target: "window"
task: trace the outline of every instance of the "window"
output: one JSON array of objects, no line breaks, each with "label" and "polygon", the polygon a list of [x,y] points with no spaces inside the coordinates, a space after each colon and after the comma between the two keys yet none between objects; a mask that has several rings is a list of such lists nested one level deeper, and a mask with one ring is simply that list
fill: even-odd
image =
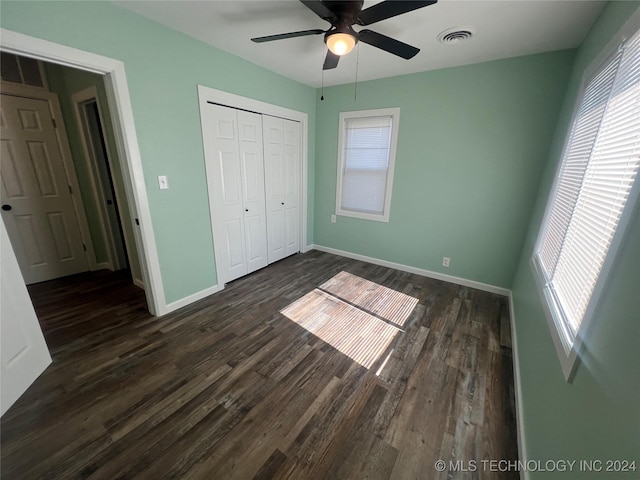
[{"label": "window", "polygon": [[543,297],[551,330],[566,379],[571,376],[586,327],[592,316],[628,219],[632,214],[640,186],[637,180],[640,163],[640,33],[636,33],[633,37],[617,45],[613,52],[586,78],[556,178],[532,261],[537,282]]},{"label": "window", "polygon": [[340,113],[340,118],[336,210],[338,215],[388,222],[392,188],[398,125],[400,112],[399,108]]}]

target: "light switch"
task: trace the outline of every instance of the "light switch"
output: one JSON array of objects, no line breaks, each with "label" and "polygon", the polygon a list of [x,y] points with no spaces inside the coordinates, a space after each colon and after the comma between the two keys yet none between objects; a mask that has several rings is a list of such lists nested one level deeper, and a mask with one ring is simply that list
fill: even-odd
[{"label": "light switch", "polygon": [[168,177],[165,175],[161,175],[163,176],[158,176],[158,181],[160,190],[164,189],[168,189],[169,188],[168,181]]}]

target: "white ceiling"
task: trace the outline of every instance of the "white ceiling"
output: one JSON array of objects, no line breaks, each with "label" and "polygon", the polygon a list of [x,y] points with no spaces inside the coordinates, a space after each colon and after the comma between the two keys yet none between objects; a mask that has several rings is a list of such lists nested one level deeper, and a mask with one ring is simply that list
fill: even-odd
[{"label": "white ceiling", "polygon": [[[411,60],[401,59],[369,45],[361,44],[350,54],[342,58],[336,69],[324,72],[324,86],[353,83],[356,73],[356,62],[358,58],[358,80],[362,81],[518,56],[576,47],[581,43],[606,2],[593,0],[507,0],[499,1],[473,0],[467,1],[441,0],[436,4],[366,27],[420,48],[421,52]],[[173,1],[129,1],[115,0],[116,4],[256,64],[312,87],[319,87],[322,81],[323,35],[295,38],[260,44],[249,41],[253,37],[317,28],[326,29],[330,26],[297,0]],[[476,33],[470,40],[446,45],[438,42],[437,35],[450,27],[472,27]],[[379,1],[365,0],[363,9]]]}]

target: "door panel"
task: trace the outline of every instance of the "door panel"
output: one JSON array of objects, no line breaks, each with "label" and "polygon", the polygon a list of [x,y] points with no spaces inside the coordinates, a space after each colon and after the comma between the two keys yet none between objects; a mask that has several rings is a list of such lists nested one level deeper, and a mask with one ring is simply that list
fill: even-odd
[{"label": "door panel", "polygon": [[265,145],[265,158],[268,229],[269,253],[269,261],[274,262],[299,251],[299,223],[300,185],[299,181],[300,173],[300,123],[268,116],[264,116],[263,120],[267,134]]},{"label": "door panel", "polygon": [[18,242],[22,247],[26,256],[27,266],[34,267],[41,265],[45,265],[45,258],[39,241],[40,235],[35,223],[33,215],[16,215],[14,218],[17,234],[18,232],[17,238]]},{"label": "door panel", "polygon": [[283,178],[284,178],[284,201],[286,213],[285,217],[286,225],[286,253],[287,257],[300,251],[300,206],[300,123],[284,119],[284,152],[285,162]]},{"label": "door panel", "polygon": [[2,146],[1,172],[3,188],[0,195],[2,204],[12,206],[10,211],[3,210],[2,215],[24,278],[27,284],[43,281],[88,270],[88,264],[62,158],[47,101],[18,97],[2,94],[1,110],[3,123],[1,128]]},{"label": "door panel", "polygon": [[220,157],[220,170],[222,194],[224,205],[230,207],[234,205],[241,206],[240,201],[241,201],[239,171],[239,166],[237,160],[237,152],[232,150],[228,151],[222,151],[221,149],[219,153]]},{"label": "door panel", "polygon": [[0,224],[0,267],[1,271],[0,288],[0,348],[0,414],[4,414],[7,410],[27,389],[52,361],[27,291],[3,221]]},{"label": "door panel", "polygon": [[70,236],[66,224],[64,215],[59,212],[50,212],[48,215],[49,225],[52,232],[58,255],[58,259],[61,261],[68,260],[73,258]]},{"label": "door panel", "polygon": [[244,268],[246,271],[245,258],[242,239],[243,235],[243,228],[241,219],[232,219],[226,222],[225,221],[226,237],[226,242],[228,250],[230,270],[240,269]]},{"label": "door panel", "polygon": [[284,119],[264,115],[263,120],[265,132],[265,182],[267,205],[268,247],[269,264],[279,260],[286,256],[284,206],[285,199],[283,181],[284,169]]},{"label": "door panel", "polygon": [[207,180],[212,218],[213,235],[217,241],[214,246],[218,265],[221,270],[217,272],[219,283],[226,283],[248,273],[244,243],[245,243],[244,218],[242,204],[240,158],[237,130],[237,117],[234,109],[210,104],[203,114],[207,128],[204,134]]},{"label": "door panel", "polygon": [[268,264],[265,204],[264,167],[263,155],[262,119],[261,115],[237,110],[237,115],[240,135],[239,142],[241,165],[241,173],[243,181],[243,200],[245,224],[245,242],[248,273],[264,267]]},{"label": "door panel", "polygon": [[247,261],[249,265],[257,265],[253,270],[266,266],[264,245],[265,241],[264,220],[261,215],[247,215],[245,218],[245,225],[247,240],[246,244],[247,256]]},{"label": "door panel", "polygon": [[263,186],[262,188],[263,181],[262,174],[263,171],[261,158],[258,158],[256,154],[251,152],[246,153],[242,153],[242,165],[244,173],[243,178],[244,182],[243,189],[245,193],[244,203],[251,202],[259,202],[262,196]]}]

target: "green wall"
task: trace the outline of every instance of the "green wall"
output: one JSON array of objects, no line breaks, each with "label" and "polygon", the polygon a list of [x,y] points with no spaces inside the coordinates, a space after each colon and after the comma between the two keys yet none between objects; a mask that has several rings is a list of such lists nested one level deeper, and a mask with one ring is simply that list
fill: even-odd
[{"label": "green wall", "polygon": [[[172,302],[217,284],[215,270],[197,92],[199,84],[307,113],[310,127],[308,148],[309,238],[313,240],[313,203],[315,134],[315,90],[226,53],[107,2],[3,1],[0,25],[4,28],[124,61],[147,189],[166,300]],[[159,191],[157,175],[169,175],[170,190]]]},{"label": "green wall", "polygon": [[[325,88],[324,101],[317,101],[315,230],[314,239],[317,244],[502,287],[509,288],[516,268],[525,233],[574,56],[573,50],[516,58],[359,83],[355,101],[353,85]],[[363,110],[399,106],[401,110],[392,200],[389,224],[339,216],[335,224],[330,223],[330,216],[335,210],[338,117],[341,111]],[[451,257],[451,268],[442,268],[442,256]]]},{"label": "green wall", "polygon": [[[45,64],[46,73],[50,90],[58,95],[81,192],[96,256],[97,263],[108,261],[107,247],[105,243],[99,218],[98,207],[95,201],[87,163],[84,159],[84,153],[80,133],[71,96],[76,93],[92,86],[96,87],[97,99],[103,119],[103,126],[113,167],[112,174],[114,185],[121,203],[120,207],[125,213],[130,211],[126,199],[123,180],[112,125],[110,120],[111,116],[107,101],[103,76],[79,70],[52,64]],[[131,243],[130,255],[132,278],[143,281],[137,250],[135,245]],[[130,242],[134,241],[133,222],[131,216],[127,214],[121,221],[124,232]]]},{"label": "green wall", "polygon": [[[584,70],[640,4],[636,2],[612,2],[605,9],[578,52],[529,228],[513,285],[515,324],[521,380],[522,413],[528,457],[534,459],[634,460],[640,470],[640,322],[640,216],[637,212],[629,226],[597,313],[586,336],[581,360],[572,383],[565,382],[547,324],[529,263],[573,111]],[[532,473],[531,478],[594,479],[614,479],[639,478],[640,473],[618,474],[601,472],[596,474],[576,471],[559,474]]]}]

